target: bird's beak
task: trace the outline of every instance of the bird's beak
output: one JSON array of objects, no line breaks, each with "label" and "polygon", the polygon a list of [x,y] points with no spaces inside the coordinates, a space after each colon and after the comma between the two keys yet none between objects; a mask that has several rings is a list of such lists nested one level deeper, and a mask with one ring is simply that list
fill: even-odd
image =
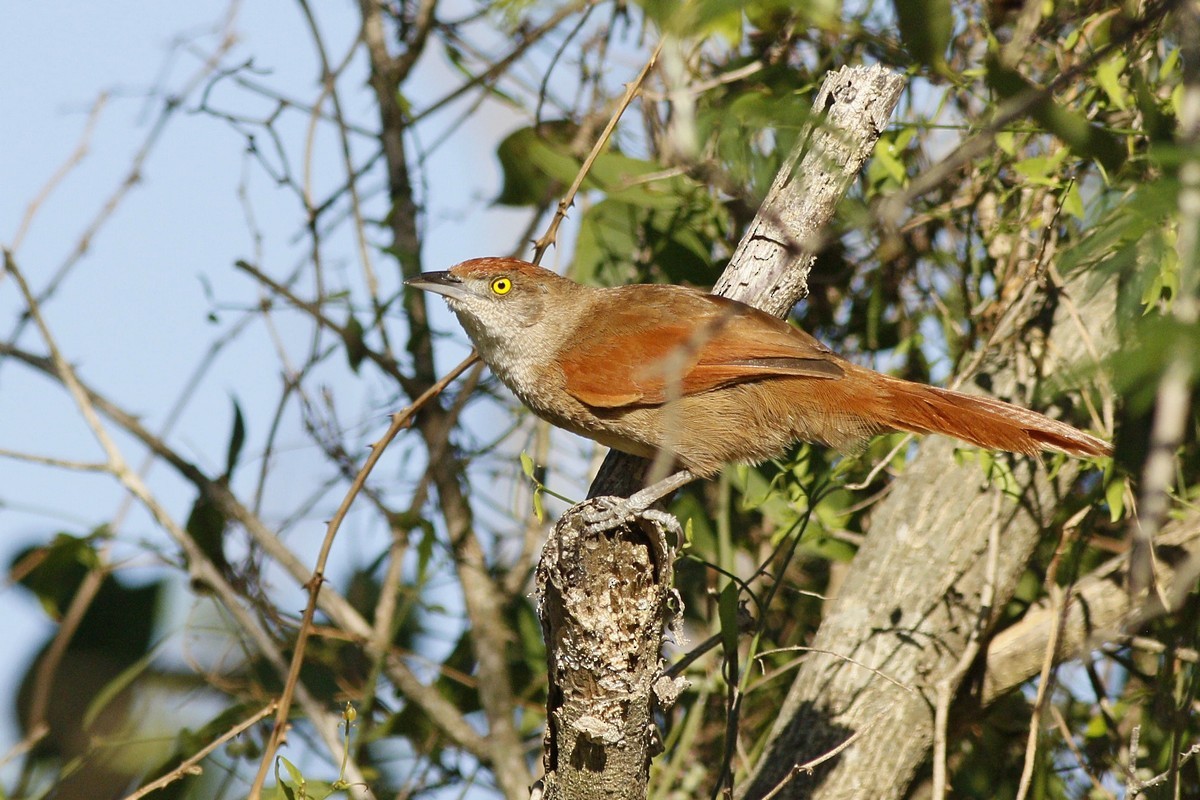
[{"label": "bird's beak", "polygon": [[408,279],[404,283],[408,286],[442,295],[451,299],[464,300],[468,298],[471,293],[459,278],[446,271],[424,273]]}]

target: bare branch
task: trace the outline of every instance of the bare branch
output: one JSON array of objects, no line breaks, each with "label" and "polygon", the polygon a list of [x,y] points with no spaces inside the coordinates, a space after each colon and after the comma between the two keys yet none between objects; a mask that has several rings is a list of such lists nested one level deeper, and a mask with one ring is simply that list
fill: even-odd
[{"label": "bare branch", "polygon": [[[1065,617],[1056,657],[1061,661],[1079,657],[1107,642],[1125,643],[1128,635],[1126,626],[1131,622],[1142,623],[1149,621],[1149,617],[1130,617],[1135,611],[1123,578],[1129,555],[1123,554],[1106,563],[1075,583],[1065,600]],[[1018,622],[998,633],[988,644],[986,655],[987,663],[980,700],[986,706],[1038,673],[1043,653],[1059,624],[1059,611],[1043,600],[1028,610]],[[1193,512],[1165,526],[1154,545],[1165,553],[1174,551],[1170,557],[1163,555],[1155,559],[1157,570],[1154,581],[1170,593],[1181,583],[1177,571],[1200,551],[1200,512]]]},{"label": "bare branch", "polygon": [[393,415],[392,423],[382,437],[372,447],[369,455],[329,523],[310,578],[306,585],[310,596],[300,623],[291,661],[280,699],[272,733],[265,747],[258,771],[248,796],[253,800],[260,796],[263,785],[283,736],[303,664],[306,646],[312,627],[324,578],[325,569],[335,537],[353,502],[388,445],[400,431],[408,427],[415,414],[478,359],[473,355],[463,361],[405,410]]},{"label": "bare branch", "polygon": [[658,44],[638,76],[626,86],[626,92],[584,161],[574,180],[560,201],[556,212],[546,232],[535,243],[532,263],[539,264],[547,249],[556,242],[558,228],[572,205],[577,193],[597,158],[606,146],[621,117],[638,93],[644,81],[656,63],[663,46],[663,40]]},{"label": "bare branch", "polygon": [[126,796],[123,800],[138,800],[181,779],[187,775],[194,775],[202,773],[200,763],[219,747],[239,736],[273,712],[276,704],[272,702],[233,727],[186,759],[177,767],[161,777]]},{"label": "bare branch", "polygon": [[28,205],[9,247],[14,253],[18,250],[41,205],[48,199],[58,185],[87,156],[92,135],[109,98],[108,93],[102,93],[92,105],[79,140],[74,150],[60,166]]},{"label": "bare branch", "polygon": [[[140,477],[129,468],[121,452],[103,424],[88,394],[59,350],[49,329],[41,315],[37,301],[9,252],[4,250],[5,270],[15,279],[28,306],[29,314],[49,349],[56,374],[70,394],[85,421],[108,458],[110,469],[127,491],[136,496],[158,524],[167,531],[187,556],[190,569],[196,577],[210,587],[263,655],[283,677],[287,674],[286,662],[270,636],[240,602],[236,592],[202,549],[171,517],[151,493]],[[298,696],[300,703],[334,756],[340,755],[341,745],[337,735],[337,723],[303,687],[299,687]],[[349,768],[357,781],[361,781],[361,774],[352,763]]]}]

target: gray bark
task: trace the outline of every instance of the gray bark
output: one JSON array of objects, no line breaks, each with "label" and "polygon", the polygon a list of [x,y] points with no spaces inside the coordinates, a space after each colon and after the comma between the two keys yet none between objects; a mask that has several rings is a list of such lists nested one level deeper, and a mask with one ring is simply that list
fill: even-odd
[{"label": "gray bark", "polygon": [[[599,534],[584,529],[579,505],[566,512],[548,541],[538,571],[541,616],[548,646],[549,692],[543,786],[545,798],[645,798],[651,758],[656,754],[657,740],[651,719],[655,703],[669,707],[680,687],[662,677],[661,647],[663,630],[669,622],[674,553],[660,526],[650,521]],[[852,67],[828,76],[813,104],[819,117],[805,129],[714,292],[748,302],[782,317],[804,295],[820,232],[826,228],[840,200],[869,156],[904,87],[903,79],[881,67]],[[630,495],[642,486],[647,462],[624,454],[610,453],[588,495]]]},{"label": "gray bark", "polygon": [[813,111],[819,122],[806,127],[794,149],[776,177],[767,196],[714,289],[712,293],[746,302],[782,318],[807,294],[807,278],[822,239],[840,201],[870,155],[905,86],[904,79],[882,67],[845,67],[827,77],[814,100]]},{"label": "gray bark", "polygon": [[[999,633],[989,642],[986,653],[986,665],[980,702],[987,705],[1038,673],[1052,637],[1058,633],[1056,658],[1059,662],[1081,657],[1103,644],[1125,642],[1131,633],[1136,633],[1136,624],[1170,612],[1152,600],[1144,608],[1134,609],[1127,581],[1128,554],[1121,554],[1080,580],[1069,592],[1065,612],[1046,599],[1029,608],[1019,621]],[[1183,518],[1167,523],[1154,541],[1155,565],[1154,585],[1160,588],[1164,596],[1170,597],[1194,588],[1195,566],[1200,556],[1200,511],[1194,510]]]},{"label": "gray bark", "polygon": [[557,766],[545,779],[546,798],[645,798],[649,759],[661,750],[652,714],[655,700],[669,706],[683,684],[661,676],[661,636],[670,611],[674,551],[660,527],[650,524],[598,534],[588,530],[578,513],[564,517],[544,551],[537,572],[537,585],[549,659],[549,711],[544,739],[546,763]]}]

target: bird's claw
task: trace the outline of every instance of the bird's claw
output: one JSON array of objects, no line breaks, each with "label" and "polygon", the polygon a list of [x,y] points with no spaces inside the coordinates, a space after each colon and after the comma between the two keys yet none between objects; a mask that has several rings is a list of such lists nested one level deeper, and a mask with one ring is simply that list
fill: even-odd
[{"label": "bird's claw", "polygon": [[632,507],[627,499],[607,496],[593,498],[582,511],[582,518],[587,532],[594,535],[617,529],[625,524],[633,521],[638,515],[638,510]]},{"label": "bird's claw", "polygon": [[595,535],[611,531],[640,519],[647,520],[664,531],[679,533],[682,529],[676,517],[666,512],[632,503],[629,499],[607,496],[593,498],[583,511],[582,518],[588,533]]}]

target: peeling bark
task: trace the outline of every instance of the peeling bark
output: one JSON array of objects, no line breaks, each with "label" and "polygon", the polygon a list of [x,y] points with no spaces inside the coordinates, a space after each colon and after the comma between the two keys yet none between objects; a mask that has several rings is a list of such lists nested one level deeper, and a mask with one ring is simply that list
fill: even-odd
[{"label": "peeling bark", "polygon": [[648,521],[622,529],[599,531],[584,523],[583,506],[576,506],[558,525],[537,569],[537,586],[549,658],[549,701],[545,736],[546,798],[645,798],[650,758],[662,749],[653,717],[656,700],[673,701],[680,685],[662,675],[661,640],[664,622],[677,615],[678,603],[671,604],[674,551],[666,536],[668,526]]}]

